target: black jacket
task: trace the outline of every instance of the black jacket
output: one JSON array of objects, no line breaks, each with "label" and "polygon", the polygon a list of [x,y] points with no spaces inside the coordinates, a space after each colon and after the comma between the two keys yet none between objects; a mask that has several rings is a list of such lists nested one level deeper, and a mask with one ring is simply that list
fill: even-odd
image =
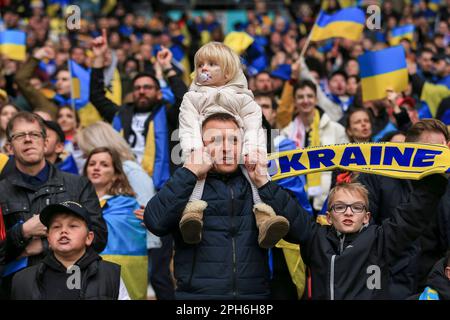
[{"label": "black jacket", "polygon": [[[7,232],[6,258],[7,262],[14,260],[23,252],[29,241],[22,236],[22,223],[29,219],[34,215],[40,213],[43,208],[50,204],[60,203],[68,200],[75,201],[83,205],[91,215],[92,225],[92,230],[95,236],[92,247],[99,253],[105,248],[107,240],[107,229],[95,190],[91,183],[86,177],[82,177],[60,171],[50,164],[50,168],[48,181],[42,185],[37,187],[24,182],[20,174],[16,168],[0,182],[0,203]],[[33,265],[41,260],[48,250],[42,254],[29,258],[28,266]]]},{"label": "black jacket", "polygon": [[54,257],[53,253],[47,255],[39,264],[25,269],[15,274],[13,279],[11,299],[16,300],[117,300],[119,295],[120,287],[120,266],[114,263],[105,261],[94,251],[89,249],[81,259],[74,264],[80,268],[80,287],[68,289],[67,282],[77,285],[70,277],[75,277],[75,272],[67,272],[66,268]]},{"label": "black jacket", "polygon": [[[115,116],[118,112],[123,129],[124,139],[128,142],[132,129],[132,119],[135,112],[135,108],[134,104],[127,104],[120,107],[105,96],[103,69],[96,68],[92,68],[90,84],[90,100],[104,120],[110,123],[112,123]],[[169,85],[175,97],[175,102],[173,106],[163,106],[167,108],[167,120],[169,135],[169,143],[170,151],[177,143],[178,136],[172,141],[171,137],[174,130],[178,128],[178,124],[179,108],[184,95],[187,91],[187,87],[179,76],[173,76],[168,78]],[[152,113],[145,121],[145,130],[142,135],[146,138],[150,122],[152,119]],[[171,170],[173,171],[175,166],[171,161]],[[157,111],[156,107],[153,111]]]},{"label": "black jacket", "polygon": [[[145,223],[148,229],[160,237],[172,232],[175,242],[174,270],[177,283],[176,299],[266,299],[270,298],[269,285],[269,274],[267,250],[258,247],[258,233],[253,212],[253,202],[251,187],[240,170],[228,175],[209,173],[206,179],[202,200],[207,201],[208,207],[204,210],[202,241],[197,245],[189,245],[183,242],[179,229],[179,223],[181,216],[197,181],[196,176],[186,168],[179,168],[166,184],[149,202],[145,210]],[[294,214],[291,219],[295,218]]]},{"label": "black jacket", "polygon": [[[450,188],[447,188],[446,194],[440,200],[436,215],[429,222],[426,228],[420,237],[405,250],[401,257],[390,269],[391,279],[390,278],[391,298],[404,299],[413,294],[424,287],[426,278],[434,264],[441,256],[445,254],[449,244],[448,239],[450,232],[450,226],[449,222],[450,214]],[[371,174],[361,174],[359,177],[360,182],[364,184],[369,192],[369,199],[370,209],[374,222],[379,225],[386,219],[392,216],[397,206],[408,201],[412,188],[411,180],[397,179]]]},{"label": "black jacket", "polygon": [[[293,203],[289,195],[273,184],[267,184],[259,190],[261,199],[280,213],[286,216],[296,217],[293,224],[297,231],[296,238],[286,239],[287,241],[299,243],[302,249],[301,253],[305,264],[310,267],[312,278],[312,299],[388,299],[388,271],[389,265],[398,259],[405,248],[421,234],[429,220],[432,219],[439,199],[445,191],[447,180],[440,176],[434,175],[412,183],[415,187],[408,202],[398,206],[390,219],[384,220],[380,226],[372,225],[362,229],[360,233],[339,236],[334,228],[329,226],[321,226],[302,210],[299,216],[299,206]],[[381,289],[370,289],[366,283],[376,284],[379,283]]]},{"label": "black jacket", "polygon": [[439,300],[450,300],[450,281],[445,274],[445,269],[447,262],[447,258],[442,258],[435,264],[427,279],[426,286],[431,288],[437,291],[439,295]]}]

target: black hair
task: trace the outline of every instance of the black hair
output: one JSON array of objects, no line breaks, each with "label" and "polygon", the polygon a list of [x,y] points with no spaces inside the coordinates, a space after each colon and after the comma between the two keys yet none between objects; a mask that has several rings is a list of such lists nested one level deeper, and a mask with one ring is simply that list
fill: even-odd
[{"label": "black hair", "polygon": [[[329,78],[330,81],[334,76],[338,75],[342,75],[344,78],[346,82],[348,78],[348,77],[347,73],[343,70],[337,70],[333,72],[332,73]],[[356,60],[355,58],[354,60]]]},{"label": "black hair", "polygon": [[135,82],[139,79],[144,77],[148,77],[152,79],[154,81],[155,85],[159,91],[160,89],[160,85],[158,79],[152,74],[148,72],[139,72],[132,80],[132,82],[133,86]]},{"label": "black hair", "polygon": [[306,87],[308,87],[313,90],[316,96],[317,96],[317,87],[315,83],[313,81],[309,80],[301,80],[301,81],[295,84],[293,92],[294,95],[294,97],[297,90],[302,89]]}]

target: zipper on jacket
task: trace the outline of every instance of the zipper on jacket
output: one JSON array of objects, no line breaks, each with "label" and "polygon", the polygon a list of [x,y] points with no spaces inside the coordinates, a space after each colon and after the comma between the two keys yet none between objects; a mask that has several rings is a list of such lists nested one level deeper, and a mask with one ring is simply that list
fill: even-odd
[{"label": "zipper on jacket", "polygon": [[335,261],[336,255],[332,255],[331,259],[330,272],[330,284],[329,282],[330,288],[330,300],[334,300],[334,277]]},{"label": "zipper on jacket", "polygon": [[233,297],[237,298],[235,297],[237,296],[236,279],[237,266],[236,257],[236,250],[235,231],[233,222],[234,220],[234,192],[232,187],[230,185],[231,201],[231,222],[232,238],[231,236],[232,244],[232,255],[233,269],[232,267],[233,273],[233,281],[232,285]]},{"label": "zipper on jacket", "polygon": [[345,234],[340,238],[339,252],[340,256],[342,254],[344,250]]}]

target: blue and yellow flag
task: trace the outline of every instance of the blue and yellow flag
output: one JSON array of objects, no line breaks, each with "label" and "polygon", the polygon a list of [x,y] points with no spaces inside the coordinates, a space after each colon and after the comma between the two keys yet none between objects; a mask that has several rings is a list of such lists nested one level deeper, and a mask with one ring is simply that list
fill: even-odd
[{"label": "blue and yellow flag", "polygon": [[116,196],[106,196],[106,202],[101,203],[103,211],[103,217],[107,225],[108,233],[108,238],[106,247],[101,255],[104,260],[116,263],[121,266],[121,275],[130,296],[133,300],[138,299],[146,299],[148,281],[147,277],[148,269],[148,262],[146,242],[146,229],[141,225],[141,221],[135,217],[134,211],[140,207],[137,201],[132,197],[121,195]]},{"label": "blue and yellow flag", "polygon": [[358,58],[360,69],[360,75],[362,87],[362,93],[363,101],[366,101],[382,99],[386,97],[386,90],[391,89],[396,92],[400,92],[406,89],[408,84],[408,74],[405,53],[402,45],[393,47],[377,51],[371,51],[359,56]]},{"label": "blue and yellow flag", "polygon": [[414,36],[415,26],[412,24],[407,24],[409,25],[400,26],[392,30],[390,36],[389,43],[391,46],[395,46],[399,44],[402,39],[407,39],[411,41],[412,43],[414,40]]},{"label": "blue and yellow flag", "polygon": [[337,37],[344,38],[355,41],[359,40],[363,32],[365,21],[365,14],[361,9],[354,7],[350,7],[341,10],[333,14],[327,14],[321,11],[311,32],[311,41],[319,41]]},{"label": "blue and yellow flag", "polygon": [[26,33],[22,31],[16,30],[7,30],[0,33],[0,54],[2,54],[8,58],[14,60],[24,61],[26,58]]},{"label": "blue and yellow flag", "polygon": [[77,111],[84,107],[88,104],[89,100],[90,75],[90,69],[86,69],[81,66],[72,60],[69,60],[69,68],[71,76],[71,93],[75,108]]}]

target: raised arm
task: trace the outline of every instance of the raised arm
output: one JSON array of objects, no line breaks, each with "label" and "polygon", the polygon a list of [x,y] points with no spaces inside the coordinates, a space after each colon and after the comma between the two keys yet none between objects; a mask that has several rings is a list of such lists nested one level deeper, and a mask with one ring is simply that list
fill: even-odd
[{"label": "raised arm", "polygon": [[33,75],[34,71],[38,65],[40,60],[45,59],[53,59],[55,55],[53,48],[49,47],[42,47],[36,51],[32,57],[18,70],[15,77],[15,81],[20,91],[35,111],[44,111],[48,113],[53,117],[56,118],[58,107],[51,101],[44,96],[41,92],[37,90],[31,85],[29,80]]},{"label": "raised arm", "polygon": [[104,78],[103,71],[105,58],[108,48],[106,30],[102,29],[102,35],[94,39],[92,43],[92,50],[94,57],[92,67],[90,82],[90,101],[95,107],[104,120],[111,123],[118,110],[118,106],[112,101],[106,97],[106,93],[104,85]]}]

